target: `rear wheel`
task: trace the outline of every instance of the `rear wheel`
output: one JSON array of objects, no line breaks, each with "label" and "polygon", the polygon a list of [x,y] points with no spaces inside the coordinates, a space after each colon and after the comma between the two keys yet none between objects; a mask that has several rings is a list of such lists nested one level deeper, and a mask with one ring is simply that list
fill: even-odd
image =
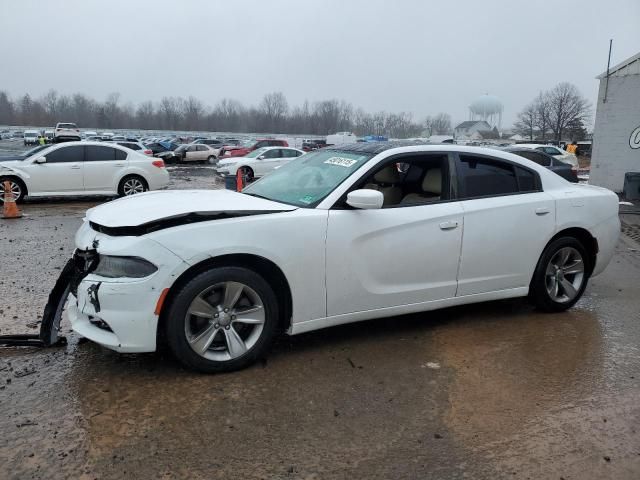
[{"label": "rear wheel", "polygon": [[214,156],[210,156],[209,158],[208,156],[207,162],[210,164],[215,164],[216,162],[216,157]]},{"label": "rear wheel", "polygon": [[276,297],[268,283],[259,275],[251,270],[240,267],[221,267],[209,270],[196,276],[180,289],[168,308],[165,326],[166,339],[174,355],[184,364],[193,369],[207,373],[230,371],[246,367],[265,354],[270,345],[277,326],[278,308]]},{"label": "rear wheel", "polygon": [[26,187],[22,181],[14,177],[0,177],[0,204],[4,204],[4,182],[9,180],[10,186],[10,190],[16,203],[22,203],[27,192]]},{"label": "rear wheel", "polygon": [[555,240],[547,246],[539,260],[530,288],[531,296],[536,306],[542,310],[552,312],[563,311],[573,306],[580,298],[585,290],[589,275],[588,256],[584,247],[577,239],[570,237],[562,237]]},{"label": "rear wheel", "polygon": [[144,192],[148,190],[148,186],[145,180],[141,177],[137,175],[130,175],[123,178],[120,183],[118,188],[118,192],[119,196],[129,196]]}]

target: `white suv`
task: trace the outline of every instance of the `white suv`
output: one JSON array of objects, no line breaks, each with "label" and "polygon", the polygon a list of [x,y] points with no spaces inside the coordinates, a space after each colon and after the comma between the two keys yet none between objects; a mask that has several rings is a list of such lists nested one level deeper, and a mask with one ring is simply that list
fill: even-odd
[{"label": "white suv", "polygon": [[75,123],[57,123],[54,133],[54,142],[69,140],[80,140],[81,138],[80,131]]}]

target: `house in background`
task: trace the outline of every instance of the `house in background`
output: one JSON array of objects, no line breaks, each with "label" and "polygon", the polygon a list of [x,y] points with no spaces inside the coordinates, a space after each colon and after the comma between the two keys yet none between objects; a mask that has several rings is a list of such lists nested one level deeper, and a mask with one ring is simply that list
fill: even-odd
[{"label": "house in background", "polygon": [[473,135],[480,131],[491,131],[492,129],[488,122],[481,120],[472,120],[468,121],[465,121],[461,123],[454,128],[454,138],[456,141],[473,140]]},{"label": "house in background", "polygon": [[616,192],[623,191],[625,172],[640,172],[640,52],[634,56],[611,68],[608,77],[606,72],[596,77],[600,82],[593,137],[591,168],[589,183],[608,188]]}]

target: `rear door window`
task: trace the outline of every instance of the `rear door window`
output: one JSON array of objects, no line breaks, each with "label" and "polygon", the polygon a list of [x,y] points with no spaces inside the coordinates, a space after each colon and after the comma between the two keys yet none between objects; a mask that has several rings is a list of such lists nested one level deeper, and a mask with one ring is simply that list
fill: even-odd
[{"label": "rear door window", "polygon": [[62,147],[52,151],[46,154],[47,163],[65,163],[82,162],[84,158],[84,146],[68,146],[66,147]]},{"label": "rear door window", "polygon": [[103,146],[86,146],[86,157],[85,161],[91,162],[94,161],[112,161],[116,159],[116,149],[111,147]]},{"label": "rear door window", "polygon": [[479,157],[460,155],[459,170],[458,174],[461,180],[460,193],[460,198],[472,198],[492,196],[497,196],[519,193],[518,182],[512,165],[501,161]]},{"label": "rear door window", "polygon": [[124,160],[127,158],[127,154],[125,151],[118,149],[114,149],[115,151],[115,160]]}]

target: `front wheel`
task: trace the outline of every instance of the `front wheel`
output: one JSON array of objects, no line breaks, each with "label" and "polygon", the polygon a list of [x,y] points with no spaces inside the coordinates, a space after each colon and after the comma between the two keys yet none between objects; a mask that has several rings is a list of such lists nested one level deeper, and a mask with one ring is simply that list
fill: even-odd
[{"label": "front wheel", "polygon": [[549,244],[540,258],[533,277],[530,288],[530,295],[535,305],[540,309],[544,311],[554,312],[563,311],[573,306],[581,297],[586,287],[588,279],[588,257],[584,246],[577,239],[570,237],[562,237]]},{"label": "front wheel", "polygon": [[218,267],[197,275],[180,289],[168,307],[165,325],[165,332],[168,343],[176,358],[190,368],[206,373],[230,371],[246,367],[266,353],[272,341],[278,321],[278,306],[275,294],[265,279],[253,271],[242,267]]},{"label": "front wheel", "polygon": [[9,182],[9,187],[12,195],[16,203],[22,203],[26,194],[26,189],[25,184],[13,177],[0,177],[0,205],[4,204],[4,182],[7,181]]},{"label": "front wheel", "polygon": [[118,195],[122,197],[125,196],[129,196],[144,192],[148,190],[147,182],[141,177],[136,175],[130,175],[123,178],[120,183],[118,189]]},{"label": "front wheel", "polygon": [[209,156],[207,160],[209,164],[215,164],[217,160],[215,156]]}]

